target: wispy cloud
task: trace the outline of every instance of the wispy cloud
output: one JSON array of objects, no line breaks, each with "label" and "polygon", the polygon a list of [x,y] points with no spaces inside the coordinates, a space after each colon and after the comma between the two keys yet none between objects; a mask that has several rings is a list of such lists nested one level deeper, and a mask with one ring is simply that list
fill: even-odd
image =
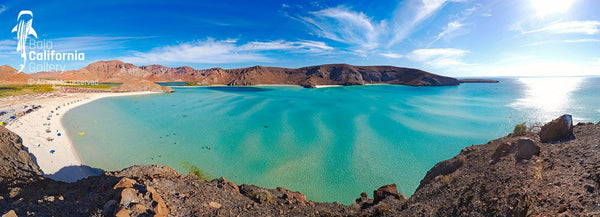
[{"label": "wispy cloud", "polygon": [[[365,52],[383,47],[388,48],[400,42],[410,36],[418,25],[425,20],[431,17],[449,2],[462,2],[466,0],[409,0],[411,1],[399,3],[398,8],[392,17],[380,20],[375,20],[362,12],[353,10],[349,7],[343,6],[332,7],[317,11],[308,12],[307,16],[290,16],[291,18],[302,21],[309,26],[315,34],[321,37],[347,44],[352,46],[349,50],[356,54],[364,55]],[[448,32],[441,36],[450,34]],[[448,29],[449,32],[455,29]]]},{"label": "wispy cloud", "polygon": [[464,25],[461,21],[456,20],[449,23],[448,23],[446,27],[444,27],[443,31],[438,34],[435,40],[432,41],[428,46],[428,47],[432,45],[441,39],[446,38],[452,37],[453,33],[454,33],[461,29]]},{"label": "wispy cloud", "polygon": [[312,27],[319,36],[340,42],[357,46],[363,49],[372,49],[378,46],[379,35],[386,29],[386,21],[376,22],[361,12],[357,12],[343,6],[339,6],[337,7],[329,8],[319,11],[309,12],[310,16],[302,17],[301,19]]},{"label": "wispy cloud", "polygon": [[78,36],[76,37],[48,38],[46,42],[51,42],[52,49],[59,51],[72,51],[76,50],[81,51],[92,51],[103,50],[101,51],[123,49],[127,46],[125,44],[130,41],[142,39],[152,38],[152,36],[145,36],[141,37],[133,36],[125,36],[127,37],[119,36]]},{"label": "wispy cloud", "polygon": [[4,13],[7,9],[8,8],[4,5],[0,5],[0,14]]},{"label": "wispy cloud", "polygon": [[600,39],[586,38],[582,38],[584,39],[573,39],[555,40],[551,40],[535,42],[524,46],[538,46],[550,44],[562,44],[566,43],[570,44],[581,43],[600,43]]},{"label": "wispy cloud", "polygon": [[[442,8],[449,2],[464,2],[464,0],[421,0],[419,1],[412,1],[407,4],[410,6],[405,8],[409,10],[402,11],[398,10],[392,20],[392,32],[393,34],[387,45],[388,47],[398,43],[403,40],[411,34],[417,25],[434,15],[438,11]],[[407,13],[413,13],[412,19],[407,19]]]},{"label": "wispy cloud", "polygon": [[287,50],[305,52],[316,52],[329,51],[334,49],[323,42],[311,41],[306,40],[304,41],[289,42],[281,40],[276,41],[264,42],[250,42],[239,47],[238,50],[241,51],[255,51],[278,50]]},{"label": "wispy cloud", "polygon": [[266,42],[250,42],[245,44],[239,45],[236,40],[215,40],[210,38],[203,41],[198,41],[169,46],[159,47],[147,52],[133,52],[132,55],[119,58],[124,61],[139,64],[170,63],[193,63],[212,64],[233,63],[256,62],[270,62],[274,60],[260,52],[278,50],[284,50],[292,52],[324,52],[334,49],[321,42],[311,41],[306,41],[288,42],[283,40]]},{"label": "wispy cloud", "polygon": [[600,33],[600,21],[590,20],[586,21],[575,21],[563,22],[555,23],[545,27],[538,29],[530,31],[526,31],[525,33],[547,32],[557,34],[586,34],[591,35],[595,34]]},{"label": "wispy cloud", "polygon": [[13,50],[17,49],[16,48],[16,44],[17,44],[16,40],[0,40],[0,51]]},{"label": "wispy cloud", "polygon": [[457,14],[455,19],[454,20],[449,22],[437,36],[433,41],[429,43],[427,47],[429,47],[438,41],[442,39],[448,40],[459,35],[464,33],[468,31],[464,30],[464,25],[465,27],[464,21],[481,7],[480,3],[475,5],[475,6],[464,10]]},{"label": "wispy cloud", "polygon": [[436,68],[440,68],[456,66],[464,66],[469,65],[463,61],[464,54],[469,53],[465,50],[450,48],[439,48],[437,49],[418,49],[414,50],[407,55],[408,58],[414,61],[421,62]]},{"label": "wispy cloud", "polygon": [[386,52],[388,53],[380,53],[381,56],[392,59],[399,59],[404,57],[403,55],[391,52]]}]

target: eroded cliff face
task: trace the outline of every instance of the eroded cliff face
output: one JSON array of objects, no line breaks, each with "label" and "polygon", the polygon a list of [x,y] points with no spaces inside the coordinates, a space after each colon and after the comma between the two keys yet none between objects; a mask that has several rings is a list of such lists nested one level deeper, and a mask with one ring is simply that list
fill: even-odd
[{"label": "eroded cliff face", "polygon": [[13,180],[27,179],[33,177],[39,176],[41,174],[37,165],[32,158],[29,153],[25,150],[20,137],[14,133],[3,127],[0,127],[0,184],[4,184]]},{"label": "eroded cliff face", "polygon": [[541,142],[538,135],[530,132],[523,136],[509,136],[495,140],[483,145],[474,145],[464,149],[454,158],[438,163],[429,171],[412,197],[407,198],[398,193],[395,185],[386,185],[374,191],[374,199],[364,192],[349,206],[336,203],[320,203],[307,200],[303,194],[283,188],[267,189],[251,185],[238,185],[223,178],[207,181],[192,175],[183,175],[170,168],[161,166],[135,166],[116,172],[109,172],[72,183],[58,182],[41,177],[33,161],[23,149],[17,135],[3,128],[0,129],[0,153],[4,160],[0,162],[0,215],[12,211],[19,215],[60,216],[87,216],[98,214],[109,216],[271,216],[523,216],[600,215],[600,196],[598,191],[600,180],[600,124],[579,124],[573,127],[558,119],[547,129],[572,132],[568,137],[556,138],[546,143]]}]

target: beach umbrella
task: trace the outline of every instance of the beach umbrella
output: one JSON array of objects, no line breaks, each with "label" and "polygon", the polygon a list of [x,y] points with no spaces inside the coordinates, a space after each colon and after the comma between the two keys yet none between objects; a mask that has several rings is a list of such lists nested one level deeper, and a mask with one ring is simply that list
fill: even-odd
[{"label": "beach umbrella", "polygon": [[55,153],[55,150],[50,150],[50,153],[53,154]]},{"label": "beach umbrella", "polygon": [[57,136],[61,136],[61,133],[57,133]]}]

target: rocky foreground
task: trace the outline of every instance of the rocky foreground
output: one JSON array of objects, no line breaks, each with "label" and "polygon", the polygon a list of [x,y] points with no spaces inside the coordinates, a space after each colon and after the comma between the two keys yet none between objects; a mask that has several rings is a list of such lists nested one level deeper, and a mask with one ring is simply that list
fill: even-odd
[{"label": "rocky foreground", "polygon": [[482,145],[474,145],[464,149],[454,158],[438,163],[429,171],[412,197],[408,198],[398,193],[395,184],[383,186],[375,191],[371,199],[367,193],[359,194],[356,202],[347,206],[336,203],[320,203],[308,201],[304,195],[284,188],[266,189],[251,185],[237,185],[223,178],[207,181],[192,175],[183,175],[168,167],[156,166],[135,166],[116,172],[110,172],[71,183],[57,182],[40,176],[39,170],[23,147],[18,136],[0,126],[0,213],[9,216],[35,215],[40,216],[530,216],[600,216],[600,124],[580,124],[573,126],[571,116],[563,116],[541,128],[539,133],[525,132],[521,135],[509,135]]}]

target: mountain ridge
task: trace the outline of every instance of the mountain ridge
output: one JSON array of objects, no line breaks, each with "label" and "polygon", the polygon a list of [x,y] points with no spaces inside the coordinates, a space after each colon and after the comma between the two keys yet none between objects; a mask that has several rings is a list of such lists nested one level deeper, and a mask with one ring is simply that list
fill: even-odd
[{"label": "mountain ridge", "polygon": [[155,64],[151,65],[137,66],[117,60],[98,61],[80,69],[61,72],[40,72],[31,74],[31,77],[41,79],[82,80],[96,80],[107,83],[120,83],[132,79],[142,79],[157,82],[190,82],[199,85],[230,85],[237,86],[278,84],[299,85],[305,87],[315,87],[319,85],[353,85],[376,84],[390,84],[416,86],[445,86],[460,85],[459,81],[455,78],[435,74],[418,69],[390,66],[357,66],[346,64],[329,64],[292,68],[272,67],[260,65],[242,68],[228,69],[219,68],[197,69],[188,66],[176,67],[169,67]]}]

